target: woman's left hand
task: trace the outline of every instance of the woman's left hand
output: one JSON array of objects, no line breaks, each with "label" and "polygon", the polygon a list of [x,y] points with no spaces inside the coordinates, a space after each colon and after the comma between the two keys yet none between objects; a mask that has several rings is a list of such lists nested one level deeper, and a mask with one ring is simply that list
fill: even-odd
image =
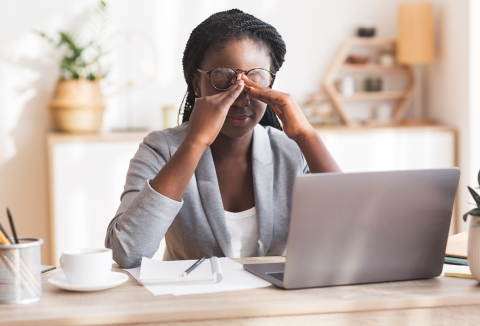
[{"label": "woman's left hand", "polygon": [[290,94],[284,93],[268,88],[263,87],[260,85],[253,82],[247,77],[243,75],[242,77],[245,83],[244,91],[250,96],[271,106],[283,124],[283,129],[286,135],[291,139],[298,142],[298,141],[303,139],[308,135],[315,131],[306,118],[302,111]]},{"label": "woman's left hand", "polygon": [[271,106],[283,124],[283,129],[286,135],[297,143],[305,158],[312,173],[333,172],[341,172],[341,170],[331,155],[318,134],[307,120],[300,108],[293,99],[291,95],[267,88],[261,86],[253,82],[247,77],[243,75],[244,85],[244,91],[251,97],[267,104]]}]

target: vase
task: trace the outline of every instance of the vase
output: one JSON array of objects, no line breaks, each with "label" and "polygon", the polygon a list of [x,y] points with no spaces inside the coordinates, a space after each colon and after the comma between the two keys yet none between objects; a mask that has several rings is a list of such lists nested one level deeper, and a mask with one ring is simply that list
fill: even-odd
[{"label": "vase", "polygon": [[470,215],[469,227],[468,242],[468,250],[467,254],[468,262],[473,278],[479,282],[480,282],[480,226],[473,227],[474,224],[480,221],[480,216],[474,216]]},{"label": "vase", "polygon": [[93,81],[82,79],[76,80],[60,80],[57,84],[50,106],[52,121],[55,129],[59,131],[83,133],[96,132],[101,128],[105,106],[104,107],[103,98],[98,80]]}]

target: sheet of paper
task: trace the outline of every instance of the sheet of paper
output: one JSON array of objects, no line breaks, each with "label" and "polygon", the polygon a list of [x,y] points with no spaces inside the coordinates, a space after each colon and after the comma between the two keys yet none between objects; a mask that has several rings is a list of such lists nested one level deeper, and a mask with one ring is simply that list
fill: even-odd
[{"label": "sheet of paper", "polygon": [[214,276],[210,259],[206,260],[184,278],[181,274],[185,271],[198,261],[196,260],[168,261],[160,261],[143,257],[141,266],[140,279],[144,285],[158,283],[157,285],[167,285],[168,282],[173,284],[178,283],[214,283],[216,279]]},{"label": "sheet of paper", "polygon": [[[219,258],[222,269],[223,279],[220,283],[191,285],[147,285],[144,287],[154,295],[160,295],[171,294],[176,296],[207,293],[224,292],[228,291],[245,290],[271,286],[271,283],[259,278],[243,269],[242,265],[235,262],[228,258]],[[139,280],[140,270],[140,266],[139,268],[125,269],[128,272],[136,279]]]},{"label": "sheet of paper", "polygon": [[443,267],[442,272],[440,276],[444,276],[445,272],[447,272],[459,266],[457,265],[444,264]]}]

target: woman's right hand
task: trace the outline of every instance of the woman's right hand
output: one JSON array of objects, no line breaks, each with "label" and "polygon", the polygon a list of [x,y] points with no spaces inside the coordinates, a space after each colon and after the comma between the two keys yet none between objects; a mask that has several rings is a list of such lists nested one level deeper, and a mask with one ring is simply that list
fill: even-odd
[{"label": "woman's right hand", "polygon": [[240,79],[235,82],[228,90],[211,96],[196,98],[193,110],[189,120],[188,132],[186,138],[187,141],[191,141],[197,145],[204,146],[205,148],[211,145],[218,135],[224,123],[230,107],[241,93],[244,87],[244,81]]},{"label": "woman's right hand", "polygon": [[194,173],[198,163],[206,148],[211,145],[219,133],[225,121],[229,109],[243,90],[244,86],[244,80],[237,80],[228,90],[217,94],[196,99],[195,104],[189,122],[187,135],[185,139],[172,156],[160,170],[150,184],[153,189],[164,196],[177,201],[180,201]]}]

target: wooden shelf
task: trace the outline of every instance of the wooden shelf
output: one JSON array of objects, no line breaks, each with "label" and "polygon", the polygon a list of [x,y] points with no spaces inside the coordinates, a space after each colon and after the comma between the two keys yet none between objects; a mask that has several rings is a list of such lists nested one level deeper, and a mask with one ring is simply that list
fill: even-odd
[{"label": "wooden shelf", "polygon": [[401,99],[405,97],[407,93],[406,91],[384,91],[380,92],[357,92],[352,95],[348,97],[340,94],[337,95],[341,101],[357,101],[380,100],[390,100]]},{"label": "wooden shelf", "polygon": [[[346,59],[353,48],[358,46],[369,47],[395,47],[396,43],[394,39],[370,38],[356,38],[347,39],[340,49],[325,77],[323,84],[326,92],[346,125],[350,127],[369,127],[398,125],[402,120],[412,100],[415,86],[415,79],[412,67],[410,66],[396,64],[391,67],[387,67],[377,64],[346,64]],[[337,75],[344,72],[357,73],[404,73],[408,75],[410,82],[406,89],[402,91],[362,92],[358,92],[349,97],[344,96],[340,94],[336,86]],[[373,121],[367,124],[362,124],[354,120],[344,106],[346,102],[365,101],[380,101],[382,100],[397,100],[390,123],[383,124]]]},{"label": "wooden shelf", "polygon": [[404,67],[399,65],[395,65],[390,67],[386,67],[381,65],[375,64],[345,64],[341,67],[340,71],[343,72],[405,72],[405,68]]}]

